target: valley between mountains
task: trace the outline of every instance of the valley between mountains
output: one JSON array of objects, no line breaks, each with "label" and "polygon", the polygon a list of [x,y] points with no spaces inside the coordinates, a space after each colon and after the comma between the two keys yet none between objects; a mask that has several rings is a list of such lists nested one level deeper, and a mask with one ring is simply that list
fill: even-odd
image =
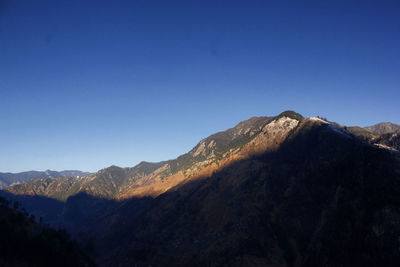
[{"label": "valley between mountains", "polygon": [[400,259],[400,126],[386,123],[364,128],[348,127],[317,117],[306,118],[292,111],[286,111],[276,116],[251,118],[225,131],[214,134],[202,140],[189,152],[175,159],[156,163],[143,162],[132,168],[109,167],[96,172],[77,177],[43,177],[7,187],[0,194],[7,198],[17,202],[52,226],[66,228],[98,265],[103,266],[335,266],[398,266]]}]

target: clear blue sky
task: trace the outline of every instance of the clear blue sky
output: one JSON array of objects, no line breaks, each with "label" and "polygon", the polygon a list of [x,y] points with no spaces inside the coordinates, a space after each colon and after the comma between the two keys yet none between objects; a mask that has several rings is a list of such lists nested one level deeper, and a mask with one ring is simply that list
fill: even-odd
[{"label": "clear blue sky", "polygon": [[113,164],[125,167],[134,165],[142,160],[155,161],[170,159],[188,151],[201,139],[213,133],[233,126],[240,121],[252,116],[275,115],[287,109],[295,110],[305,116],[319,115],[346,125],[366,126],[383,121],[400,122],[400,1],[305,1],[89,1],[85,0],[53,1],[16,1],[0,0],[0,172],[51,169],[77,169],[94,171]]}]

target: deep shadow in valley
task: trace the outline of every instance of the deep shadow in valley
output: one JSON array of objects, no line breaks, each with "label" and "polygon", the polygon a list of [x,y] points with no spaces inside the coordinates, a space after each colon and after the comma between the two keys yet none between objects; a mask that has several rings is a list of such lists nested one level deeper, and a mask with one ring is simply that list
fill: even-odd
[{"label": "deep shadow in valley", "polygon": [[20,207],[19,202],[11,202],[0,196],[0,266],[33,266],[80,266],[84,267],[95,266],[94,262],[81,250],[76,242],[72,240],[66,231],[62,229],[57,230],[42,223],[42,217],[35,222],[36,216],[28,213],[23,207]]},{"label": "deep shadow in valley", "polygon": [[397,156],[344,135],[338,134],[326,127],[312,127],[301,133],[293,134],[278,150],[239,161],[216,172],[210,178],[195,180],[178,186],[155,198],[134,198],[120,202],[98,198],[82,193],[69,198],[65,203],[43,197],[7,196],[20,202],[27,210],[43,217],[45,221],[57,227],[65,227],[80,243],[100,265],[111,266],[153,265],[158,266],[353,266],[397,266],[400,261],[399,246],[397,238],[400,234],[400,166]]}]

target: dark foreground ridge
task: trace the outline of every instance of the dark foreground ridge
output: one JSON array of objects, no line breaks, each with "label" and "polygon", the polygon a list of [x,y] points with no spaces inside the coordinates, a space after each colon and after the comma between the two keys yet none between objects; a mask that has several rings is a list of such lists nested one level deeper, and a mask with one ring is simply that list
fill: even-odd
[{"label": "dark foreground ridge", "polygon": [[[329,266],[398,266],[400,259],[399,243],[400,229],[400,160],[397,152],[376,145],[343,127],[320,118],[304,118],[295,113],[289,112],[275,117],[264,117],[254,118],[233,128],[204,139],[178,163],[188,163],[187,169],[170,171],[168,161],[154,165],[150,163],[141,163],[139,167],[125,169],[114,167],[100,171],[98,175],[90,177],[106,184],[118,184],[136,192],[144,188],[149,192],[173,181],[179,181],[162,193],[154,195],[137,194],[125,199],[113,199],[92,195],[93,191],[85,191],[69,196],[65,202],[37,195],[25,196],[3,192],[9,198],[17,199],[28,209],[54,225],[66,227],[100,266]],[[103,186],[102,191],[118,195],[118,188]],[[157,176],[165,170],[169,170],[168,175]],[[32,192],[25,185],[22,192]],[[55,184],[48,184],[47,188],[56,188]],[[34,184],[38,190],[43,184]]]},{"label": "dark foreground ridge", "polygon": [[10,207],[11,203],[0,196],[0,266],[92,266],[96,266],[79,248],[77,244],[69,238],[69,236],[65,230],[55,230],[51,227],[40,225],[35,222],[35,216],[27,213],[24,208],[20,210],[18,202],[12,203],[13,208]]}]

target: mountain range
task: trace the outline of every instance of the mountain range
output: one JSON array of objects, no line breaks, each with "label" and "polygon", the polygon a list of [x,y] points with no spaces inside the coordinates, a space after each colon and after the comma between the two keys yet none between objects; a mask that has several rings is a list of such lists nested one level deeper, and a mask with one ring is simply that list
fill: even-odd
[{"label": "mountain range", "polygon": [[400,132],[400,125],[394,124],[390,122],[382,122],[384,123],[379,123],[375,125],[363,128],[368,131],[369,131],[374,134],[379,135],[391,133]]},{"label": "mountain range", "polygon": [[88,172],[84,172],[76,170],[66,170],[58,172],[50,170],[44,171],[31,171],[16,173],[0,173],[0,190],[11,185],[23,183],[37,178],[47,178],[68,177],[72,177],[83,176],[89,174]]},{"label": "mountain range", "polygon": [[291,110],[276,116],[251,118],[225,131],[214,134],[202,140],[189,152],[175,159],[156,163],[143,162],[132,168],[111,167],[80,177],[41,178],[8,187],[2,194],[9,199],[18,200],[27,210],[41,216],[50,224],[67,228],[99,265],[106,266],[296,266],[397,266],[400,261],[398,237],[400,237],[400,183],[399,126],[386,123],[364,128],[343,126],[319,117],[305,118]]},{"label": "mountain range", "polygon": [[363,128],[357,127],[346,127],[349,131],[361,138],[372,144],[389,149],[400,151],[400,125],[395,124],[391,123],[380,123],[375,125]]},{"label": "mountain range", "polygon": [[[264,135],[269,129],[263,129],[267,124],[269,128],[274,128],[268,123],[278,118],[276,117],[254,117],[242,122],[230,129],[212,135],[199,142],[192,150],[176,159],[154,163],[144,161],[131,168],[121,168],[117,166],[111,166],[96,173],[89,174],[79,171],[70,171],[56,172],[52,171],[38,172],[28,172],[16,174],[6,174],[0,173],[0,179],[7,181],[13,181],[18,184],[6,190],[13,193],[28,195],[37,195],[49,197],[64,201],[80,192],[84,192],[91,196],[109,199],[125,199],[136,196],[157,196],[183,181],[187,181],[194,177],[207,176],[233,161],[266,151],[266,145],[270,150],[273,146],[273,142],[280,143],[284,140],[276,141],[268,136],[259,135],[264,131]],[[330,123],[343,131],[363,139],[369,143],[389,150],[400,151],[400,125],[389,123],[381,123],[364,128],[356,127],[342,127],[338,124]],[[291,117],[302,121],[302,116],[294,112],[288,111],[282,113],[278,117]],[[297,125],[293,125],[284,129],[288,132]],[[5,180],[6,175],[12,175],[11,179]],[[323,122],[323,118],[314,117]],[[56,177],[63,179],[51,179]],[[80,176],[77,180],[76,176]]]}]

